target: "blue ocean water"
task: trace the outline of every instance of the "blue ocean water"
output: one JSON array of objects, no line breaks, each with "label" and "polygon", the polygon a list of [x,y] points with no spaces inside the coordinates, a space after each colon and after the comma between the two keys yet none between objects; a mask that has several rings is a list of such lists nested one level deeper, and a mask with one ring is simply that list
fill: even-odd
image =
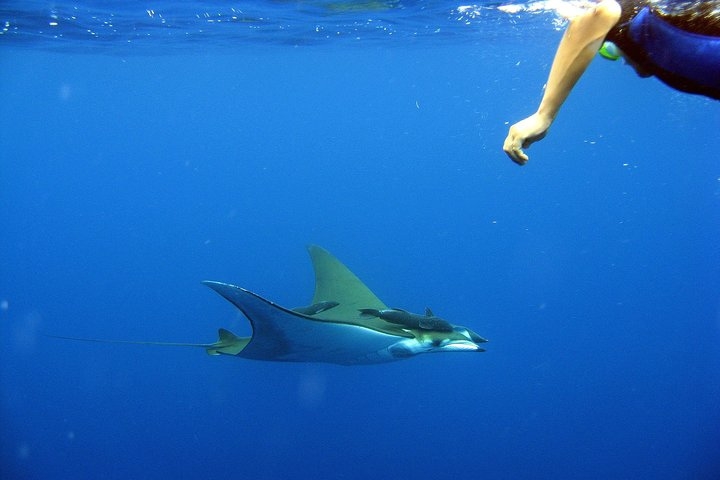
[{"label": "blue ocean water", "polygon": [[[620,62],[594,62],[567,102],[547,138],[530,149],[531,163],[520,169],[500,149],[509,124],[533,112],[563,27],[564,3],[458,5],[446,2],[257,2],[187,2],[151,6],[138,2],[5,2],[0,9],[0,343],[0,475],[3,479],[256,478],[716,479],[720,477],[720,171],[716,153],[720,108],[716,101],[675,92],[653,79],[641,79]],[[207,355],[200,349],[66,342],[43,334],[133,340],[212,343],[220,326],[245,335],[251,331],[242,314],[199,282],[208,279],[238,284],[287,306],[307,304],[312,295],[313,274],[304,246],[313,243],[329,249],[389,305],[419,312],[428,306],[450,322],[467,325],[489,340],[486,353],[429,355],[376,366],[268,363]]]}]

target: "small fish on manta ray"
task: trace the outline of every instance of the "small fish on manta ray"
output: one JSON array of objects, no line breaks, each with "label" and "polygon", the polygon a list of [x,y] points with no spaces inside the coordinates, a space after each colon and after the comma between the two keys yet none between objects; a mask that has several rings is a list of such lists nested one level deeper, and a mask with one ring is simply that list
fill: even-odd
[{"label": "small fish on manta ray", "polygon": [[433,330],[444,332],[448,332],[453,331],[453,326],[445,320],[435,316],[429,308],[426,308],[426,314],[422,315],[411,313],[404,310],[391,308],[391,309],[380,310],[363,308],[365,309],[360,309],[361,314],[374,316],[395,324],[404,325],[410,328],[416,329]]},{"label": "small fish on manta ray", "polygon": [[209,344],[106,340],[49,335],[56,338],[107,343],[202,347],[211,355],[228,355],[257,360],[289,362],[318,362],[348,365],[383,363],[408,358],[422,353],[445,352],[485,352],[481,345],[488,341],[466,327],[452,324],[436,316],[428,309],[424,315],[388,308],[344,265],[327,251],[317,246],[308,246],[315,274],[315,292],[310,305],[293,309],[285,308],[243,288],[221,282],[209,281],[202,282],[238,308],[248,319],[252,328],[251,337],[240,337],[225,329],[219,329],[219,341]]}]

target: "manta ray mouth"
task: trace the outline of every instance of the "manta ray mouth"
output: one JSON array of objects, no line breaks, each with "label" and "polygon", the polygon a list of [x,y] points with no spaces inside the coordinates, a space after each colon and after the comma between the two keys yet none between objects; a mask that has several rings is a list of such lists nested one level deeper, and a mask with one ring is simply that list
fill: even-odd
[{"label": "manta ray mouth", "polygon": [[459,341],[450,341],[434,349],[434,351],[442,352],[459,351],[471,351],[484,352],[485,350],[475,343],[468,341],[461,340]]}]

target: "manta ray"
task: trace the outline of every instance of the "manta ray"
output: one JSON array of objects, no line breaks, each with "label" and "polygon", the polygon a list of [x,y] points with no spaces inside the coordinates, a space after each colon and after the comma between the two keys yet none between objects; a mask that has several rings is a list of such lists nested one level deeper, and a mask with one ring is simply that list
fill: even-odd
[{"label": "manta ray", "polygon": [[[435,316],[428,308],[424,315],[389,308],[354,274],[330,253],[319,246],[312,245],[308,248],[315,275],[315,291],[310,305],[297,308],[285,308],[250,291],[230,284],[214,281],[202,282],[238,308],[250,322],[252,329],[251,337],[238,336],[223,328],[219,329],[219,341],[210,344],[124,341],[109,341],[115,343],[201,347],[210,355],[228,355],[248,359],[284,362],[320,362],[344,365],[374,364],[405,359],[422,353],[443,352],[485,352],[481,345],[488,341],[466,327],[455,325]],[[68,339],[107,342],[105,340],[59,337]]]}]

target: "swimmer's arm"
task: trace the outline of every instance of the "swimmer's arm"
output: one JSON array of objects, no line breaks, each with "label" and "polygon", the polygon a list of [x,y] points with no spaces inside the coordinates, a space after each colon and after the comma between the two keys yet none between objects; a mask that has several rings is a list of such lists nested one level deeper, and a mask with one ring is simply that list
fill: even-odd
[{"label": "swimmer's arm", "polygon": [[614,0],[604,0],[593,9],[572,20],[559,45],[554,59],[541,102],[536,113],[512,126],[503,146],[504,150],[512,160],[521,165],[527,162],[528,158],[522,149],[543,138],[565,100],[594,57],[610,29],[618,22],[621,12],[621,6]]},{"label": "swimmer's arm", "polygon": [[592,10],[572,20],[561,41],[551,68],[543,98],[538,109],[538,114],[552,123],[561,106],[596,54],[609,31],[618,22],[621,12],[621,6],[614,0],[605,0]]}]

